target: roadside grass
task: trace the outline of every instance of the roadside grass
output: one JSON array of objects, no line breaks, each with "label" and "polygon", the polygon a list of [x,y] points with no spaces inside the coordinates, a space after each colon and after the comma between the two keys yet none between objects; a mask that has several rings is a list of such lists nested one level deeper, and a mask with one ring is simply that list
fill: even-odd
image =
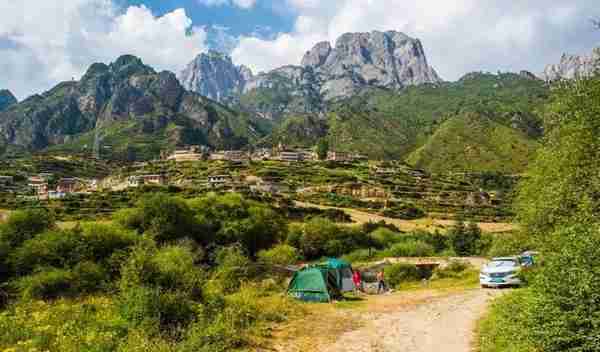
[{"label": "roadside grass", "polygon": [[430,280],[424,281],[417,281],[401,283],[397,288],[402,291],[430,290],[447,291],[451,291],[475,289],[479,287],[479,270],[474,268],[470,268],[460,273],[458,273],[452,277],[436,278],[435,275]]},{"label": "roadside grass", "polygon": [[519,322],[523,315],[523,300],[527,300],[527,296],[531,294],[529,289],[525,288],[510,292],[496,299],[492,304],[487,314],[477,322],[475,345],[473,348],[475,352],[515,352],[528,351],[535,352],[540,350],[536,348],[534,343],[527,339],[524,333],[527,329],[522,326]]}]

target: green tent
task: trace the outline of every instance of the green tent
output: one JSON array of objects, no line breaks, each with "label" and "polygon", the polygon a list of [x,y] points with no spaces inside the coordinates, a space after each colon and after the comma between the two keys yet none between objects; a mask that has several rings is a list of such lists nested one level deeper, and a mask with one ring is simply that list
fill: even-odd
[{"label": "green tent", "polygon": [[319,266],[327,269],[334,275],[337,288],[342,292],[350,292],[355,289],[354,284],[352,278],[353,270],[351,264],[343,260],[334,258],[329,258],[326,262],[319,265]]},{"label": "green tent", "polygon": [[341,295],[336,282],[336,278],[332,271],[327,268],[315,266],[316,267],[308,267],[296,272],[291,281],[288,288],[288,294],[291,296],[304,301],[315,302],[328,302],[333,298],[337,298]]}]

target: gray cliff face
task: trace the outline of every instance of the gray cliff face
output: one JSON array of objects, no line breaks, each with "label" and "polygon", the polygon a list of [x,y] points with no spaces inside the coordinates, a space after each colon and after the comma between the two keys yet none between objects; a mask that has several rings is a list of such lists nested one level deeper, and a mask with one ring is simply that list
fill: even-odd
[{"label": "gray cliff face", "polygon": [[228,102],[231,98],[240,94],[244,87],[247,81],[251,79],[253,75],[250,69],[244,66],[239,67],[234,65],[230,57],[210,50],[207,54],[202,53],[187,66],[179,75],[179,79],[184,88],[220,102]]},{"label": "gray cliff face", "polygon": [[442,82],[435,70],[429,66],[421,42],[402,33],[393,31],[384,32],[375,31],[368,33],[347,33],[338,38],[333,48],[329,42],[319,42],[303,56],[300,66],[286,66],[253,76],[248,68],[235,66],[229,57],[217,53],[202,54],[183,71],[179,78],[185,88],[219,101],[235,105],[269,119],[276,119],[285,113],[307,113],[322,112],[327,102],[351,97],[366,88],[377,87],[399,90],[406,86]]},{"label": "gray cliff face", "polygon": [[7,109],[12,105],[17,103],[17,100],[12,93],[8,90],[0,90],[0,111],[2,111]]},{"label": "gray cliff face", "polygon": [[549,82],[561,80],[569,80],[592,76],[600,67],[600,47],[593,50],[591,55],[585,56],[563,54],[561,58],[560,63],[547,66],[542,75],[543,79]]},{"label": "gray cliff face", "polygon": [[302,61],[303,67],[310,67],[317,73],[322,83],[321,92],[326,100],[345,98],[357,92],[366,87],[380,87],[394,89],[401,89],[406,86],[428,83],[437,83],[441,81],[434,69],[429,66],[421,42],[402,33],[393,31],[384,32],[374,31],[369,33],[347,33],[338,38],[333,49],[326,43],[319,43],[313,49],[306,53]]}]

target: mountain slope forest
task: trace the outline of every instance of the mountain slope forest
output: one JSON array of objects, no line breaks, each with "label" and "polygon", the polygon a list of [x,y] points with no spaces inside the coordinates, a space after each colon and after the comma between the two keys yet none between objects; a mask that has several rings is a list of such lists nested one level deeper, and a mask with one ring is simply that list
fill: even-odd
[{"label": "mountain slope forest", "polygon": [[248,115],[236,112],[199,95],[184,90],[173,73],[165,71],[158,73],[135,57],[125,55],[109,65],[99,63],[91,66],[80,81],[63,82],[44,94],[32,96],[19,103],[13,104],[0,113],[0,152],[22,151],[33,152],[48,149],[52,151],[93,153],[104,157],[129,160],[146,159],[158,156],[161,150],[181,144],[204,144],[219,148],[237,148],[247,145],[259,134],[257,126]]},{"label": "mountain slope forest", "polygon": [[[373,158],[386,159],[406,159],[416,165],[436,171],[449,168],[454,170],[519,172],[523,171],[535,149],[542,134],[542,124],[537,112],[548,98],[549,89],[543,82],[524,75],[505,73],[496,75],[487,73],[471,73],[456,82],[450,82],[433,85],[429,84],[406,88],[400,92],[377,89],[368,90],[356,96],[333,105],[324,119],[293,118],[291,123],[284,122],[275,128],[272,138],[282,141],[294,141],[301,144],[310,145],[315,141],[313,136],[302,141],[297,131],[319,131],[322,137],[327,138],[331,148],[363,153]],[[461,163],[454,163],[450,161],[460,159],[469,156]],[[460,125],[464,125],[459,134],[455,135]]]}]

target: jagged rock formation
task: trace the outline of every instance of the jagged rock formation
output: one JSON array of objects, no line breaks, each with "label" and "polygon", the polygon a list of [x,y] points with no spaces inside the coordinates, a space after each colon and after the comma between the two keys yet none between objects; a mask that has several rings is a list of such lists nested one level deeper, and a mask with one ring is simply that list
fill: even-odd
[{"label": "jagged rock formation", "polygon": [[12,93],[8,90],[0,90],[0,111],[6,110],[8,108],[12,105],[17,103],[17,100]]},{"label": "jagged rock formation", "polygon": [[547,66],[542,75],[547,82],[551,82],[564,79],[568,80],[586,77],[588,77],[595,73],[600,67],[600,48],[595,48],[589,56],[583,56],[563,54],[561,58],[560,63]]},{"label": "jagged rock formation", "polygon": [[219,146],[244,143],[244,137],[235,132],[251,126],[241,126],[247,121],[240,116],[197,94],[187,91],[182,87],[173,73],[165,71],[159,73],[147,66],[137,57],[127,55],[119,58],[110,65],[100,63],[92,64],[80,81],[64,82],[45,93],[33,96],[5,111],[0,113],[0,143],[28,150],[37,150],[63,144],[69,145],[75,152],[95,148],[99,138],[103,138],[102,143],[116,153],[133,154],[142,154],[146,157],[156,156],[162,147],[175,144],[206,144]]},{"label": "jagged rock formation", "polygon": [[239,95],[243,90],[245,85],[253,76],[252,71],[247,67],[234,65],[230,57],[215,51],[206,52],[199,55],[182,71],[178,77],[184,88],[220,102],[228,102],[234,97]]},{"label": "jagged rock formation", "polygon": [[[429,66],[421,42],[402,33],[393,31],[384,32],[375,31],[368,33],[348,33],[341,36],[333,48],[329,42],[318,43],[303,56],[300,66],[289,65],[254,76],[244,68],[233,65],[230,58],[216,53],[202,54],[183,71],[180,78],[186,88],[220,101],[239,104],[242,109],[253,112],[262,117],[275,120],[288,113],[309,113],[322,112],[327,102],[351,97],[366,88],[378,87],[398,90],[407,86],[442,82],[435,70]],[[239,99],[230,99],[239,92]]]},{"label": "jagged rock formation", "polygon": [[402,33],[394,31],[382,32],[374,31],[369,33],[347,33],[338,38],[333,49],[328,42],[318,43],[313,49],[306,53],[302,61],[302,66],[306,68],[312,68],[320,78],[322,83],[321,92],[327,100],[339,98],[345,98],[368,86],[381,87],[393,89],[400,89],[406,86],[427,83],[437,83],[441,81],[434,69],[429,66],[420,40],[412,38]]}]

